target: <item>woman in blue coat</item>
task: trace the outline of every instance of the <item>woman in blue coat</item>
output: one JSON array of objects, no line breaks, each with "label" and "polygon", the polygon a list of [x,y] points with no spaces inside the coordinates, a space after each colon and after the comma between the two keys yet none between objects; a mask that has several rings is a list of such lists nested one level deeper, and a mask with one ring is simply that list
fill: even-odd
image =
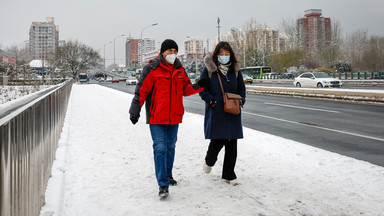
[{"label": "woman in blue coat", "polygon": [[205,102],[204,134],[206,139],[210,139],[210,142],[203,167],[206,174],[210,173],[211,169],[217,161],[217,157],[221,149],[225,146],[225,151],[222,175],[222,178],[232,185],[238,185],[237,177],[234,170],[237,156],[237,139],[243,138],[243,134],[241,117],[241,113],[237,115],[231,114],[224,112],[223,96],[218,77],[220,76],[224,91],[239,94],[242,98],[242,104],[245,104],[246,91],[242,75],[239,71],[240,67],[235,55],[229,43],[225,42],[220,42],[216,47],[213,53],[206,56],[204,60],[205,67],[199,79],[209,78],[210,82],[203,91],[198,93]]}]

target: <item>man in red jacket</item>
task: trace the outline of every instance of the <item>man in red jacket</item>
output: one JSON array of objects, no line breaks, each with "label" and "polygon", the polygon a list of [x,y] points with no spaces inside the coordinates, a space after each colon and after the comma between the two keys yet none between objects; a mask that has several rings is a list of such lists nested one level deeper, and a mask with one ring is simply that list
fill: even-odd
[{"label": "man in red jacket", "polygon": [[143,71],[135,90],[135,94],[129,111],[131,123],[136,124],[140,116],[140,111],[145,101],[147,122],[150,126],[150,130],[153,142],[153,148],[156,176],[159,187],[159,197],[167,197],[169,193],[168,188],[169,185],[178,185],[172,176],[172,171],[175,153],[175,145],[177,138],[178,127],[181,122],[184,113],[183,96],[187,96],[201,92],[203,88],[208,82],[208,80],[201,80],[192,85],[181,63],[177,58],[178,46],[175,41],[168,39],[162,43],[160,54],[151,62],[144,67]]}]

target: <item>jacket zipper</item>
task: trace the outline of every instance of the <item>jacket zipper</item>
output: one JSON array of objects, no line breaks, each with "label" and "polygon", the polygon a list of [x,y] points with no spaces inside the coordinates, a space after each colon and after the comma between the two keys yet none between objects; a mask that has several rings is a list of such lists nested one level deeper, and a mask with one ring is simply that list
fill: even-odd
[{"label": "jacket zipper", "polygon": [[173,68],[171,71],[170,87],[170,101],[169,110],[169,114],[170,124],[172,124],[171,113],[172,98],[172,89],[173,85],[172,80],[173,76],[172,78],[173,70],[172,72]]}]

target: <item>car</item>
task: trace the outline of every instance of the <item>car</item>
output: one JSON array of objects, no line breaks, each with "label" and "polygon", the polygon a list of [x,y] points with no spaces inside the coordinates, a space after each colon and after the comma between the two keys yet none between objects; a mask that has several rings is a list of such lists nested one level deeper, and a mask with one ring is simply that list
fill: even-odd
[{"label": "car", "polygon": [[134,77],[130,77],[126,79],[126,85],[136,85],[138,82],[138,80]]},{"label": "car", "polygon": [[113,78],[112,80],[112,77],[107,77],[106,80],[106,82],[112,82]]},{"label": "car", "polygon": [[294,79],[293,84],[297,87],[315,87],[319,88],[330,87],[342,87],[343,83],[339,80],[331,77],[326,74],[327,73],[321,72],[306,72]]},{"label": "car", "polygon": [[243,77],[244,83],[248,83],[252,84],[253,83],[253,79],[249,76],[247,75],[243,75]]},{"label": "car", "polygon": [[96,79],[100,82],[104,82],[105,80],[105,78],[103,77],[99,77]]},{"label": "car", "polygon": [[384,72],[380,73],[381,74],[377,73],[374,75],[374,79],[384,79]]},{"label": "car", "polygon": [[112,83],[116,83],[114,82],[119,83],[119,79],[117,78],[112,78]]},{"label": "car", "polygon": [[288,73],[284,73],[282,76],[283,79],[293,79],[294,77],[293,73],[287,72]]}]

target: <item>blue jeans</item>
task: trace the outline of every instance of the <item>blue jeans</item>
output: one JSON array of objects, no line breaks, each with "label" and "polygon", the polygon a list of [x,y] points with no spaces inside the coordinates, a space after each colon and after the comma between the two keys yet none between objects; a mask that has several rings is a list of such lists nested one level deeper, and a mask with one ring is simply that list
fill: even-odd
[{"label": "blue jeans", "polygon": [[172,172],[175,154],[175,144],[177,140],[177,136],[179,124],[171,125],[150,124],[150,129],[153,142],[153,148],[155,167],[157,181],[159,186],[169,186],[168,176],[172,176]]}]

